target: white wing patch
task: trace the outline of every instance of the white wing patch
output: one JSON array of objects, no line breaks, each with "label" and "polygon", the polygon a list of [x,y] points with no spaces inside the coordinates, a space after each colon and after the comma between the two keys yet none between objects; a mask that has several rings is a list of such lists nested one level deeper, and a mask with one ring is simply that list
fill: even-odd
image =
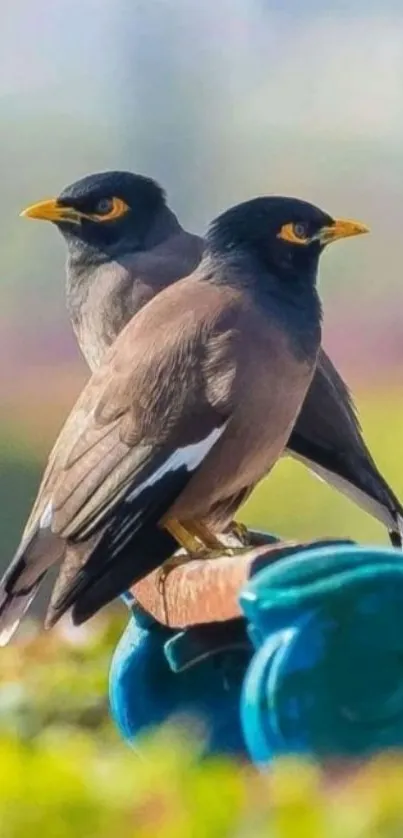
[{"label": "white wing patch", "polygon": [[19,597],[13,597],[12,595],[0,604],[4,610],[1,616],[0,643],[0,647],[6,646],[16,631],[25,613],[28,609],[37,591],[37,586],[34,590],[25,596]]},{"label": "white wing patch", "polygon": [[165,474],[176,471],[183,467],[189,472],[194,472],[220,437],[224,431],[227,423],[225,423],[218,428],[213,429],[207,436],[198,442],[176,449],[160,467],[151,475],[131,492],[126,499],[129,503],[135,499],[147,488],[158,482]]},{"label": "white wing patch", "polygon": [[41,517],[39,524],[39,529],[46,529],[50,527],[52,522],[53,509],[51,501],[49,502],[46,507]]}]

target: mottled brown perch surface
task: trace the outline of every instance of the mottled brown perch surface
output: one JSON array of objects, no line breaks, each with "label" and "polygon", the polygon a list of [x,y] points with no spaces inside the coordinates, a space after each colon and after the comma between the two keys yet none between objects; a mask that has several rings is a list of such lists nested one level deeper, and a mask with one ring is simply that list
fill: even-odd
[{"label": "mottled brown perch surface", "polygon": [[176,628],[183,628],[198,624],[232,619],[241,615],[238,599],[239,592],[251,575],[254,563],[258,559],[265,560],[269,563],[276,561],[288,554],[312,546],[320,546],[336,540],[324,539],[307,542],[281,541],[270,543],[264,534],[251,533],[252,546],[244,549],[246,553],[232,557],[224,556],[220,558],[193,560],[171,569],[164,582],[163,591],[160,590],[157,570],[134,586],[131,591],[140,605],[160,623]]}]

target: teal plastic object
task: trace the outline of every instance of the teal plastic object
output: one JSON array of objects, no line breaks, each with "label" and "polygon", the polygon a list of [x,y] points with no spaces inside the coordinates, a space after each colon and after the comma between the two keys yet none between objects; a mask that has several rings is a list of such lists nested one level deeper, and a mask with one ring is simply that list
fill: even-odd
[{"label": "teal plastic object", "polygon": [[277,756],[290,753],[310,755],[320,759],[337,758],[360,758],[385,749],[403,747],[403,560],[399,550],[351,546],[333,547],[307,550],[260,570],[245,587],[239,600],[249,625],[249,634],[257,650],[246,672],[242,690],[241,717],[243,732],[251,759],[258,765],[265,765]]},{"label": "teal plastic object", "polygon": [[[255,651],[249,635],[252,627],[242,618],[190,627],[182,631],[173,630],[158,624],[143,611],[130,594],[123,596],[131,615],[127,626],[115,650],[110,672],[109,689],[111,715],[123,738],[135,747],[144,732],[176,717],[190,717],[199,720],[205,732],[205,754],[229,753],[246,760],[248,756],[241,724],[240,710],[243,681]],[[273,557],[269,554],[267,558],[260,556],[253,565],[251,573],[259,573]],[[282,548],[282,556],[301,552],[300,546],[289,546]],[[260,544],[263,538],[269,543],[277,541],[275,536],[252,533]],[[336,543],[326,540],[327,547]]]},{"label": "teal plastic object", "polygon": [[248,759],[248,755],[243,738],[239,712],[241,693],[244,675],[254,650],[246,631],[245,621],[239,620],[176,632],[149,620],[135,607],[114,654],[110,671],[109,692],[111,715],[123,738],[134,747],[144,733],[176,718],[196,720],[202,734],[200,753],[205,755],[226,754]]}]

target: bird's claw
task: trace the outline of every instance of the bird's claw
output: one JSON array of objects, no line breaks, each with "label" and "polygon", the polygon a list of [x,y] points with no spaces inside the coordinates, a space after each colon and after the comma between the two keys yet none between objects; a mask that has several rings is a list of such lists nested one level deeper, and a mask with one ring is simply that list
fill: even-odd
[{"label": "bird's claw", "polygon": [[242,522],[233,521],[228,527],[226,532],[230,535],[234,537],[239,541],[241,545],[246,546],[250,546],[251,540],[250,534],[248,528]]},{"label": "bird's claw", "polygon": [[164,588],[166,580],[170,573],[176,568],[189,563],[189,562],[199,560],[214,560],[226,557],[230,558],[239,555],[244,554],[249,548],[245,545],[234,547],[223,547],[222,549],[210,550],[201,550],[194,554],[187,554],[183,553],[174,555],[170,558],[166,560],[160,568],[157,575],[157,587],[160,594],[164,594]]}]

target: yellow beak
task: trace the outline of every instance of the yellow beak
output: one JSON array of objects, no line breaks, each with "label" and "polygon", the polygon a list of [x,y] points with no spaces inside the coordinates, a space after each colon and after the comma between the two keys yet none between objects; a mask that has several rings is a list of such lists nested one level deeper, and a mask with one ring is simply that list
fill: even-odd
[{"label": "yellow beak", "polygon": [[328,244],[343,238],[364,234],[369,232],[368,226],[360,222],[350,220],[336,219],[333,225],[325,226],[320,230],[318,237],[322,245]]},{"label": "yellow beak", "polygon": [[32,205],[23,210],[19,216],[35,219],[44,220],[55,222],[65,222],[77,224],[81,223],[81,214],[72,208],[58,204],[57,199],[48,199]]}]

